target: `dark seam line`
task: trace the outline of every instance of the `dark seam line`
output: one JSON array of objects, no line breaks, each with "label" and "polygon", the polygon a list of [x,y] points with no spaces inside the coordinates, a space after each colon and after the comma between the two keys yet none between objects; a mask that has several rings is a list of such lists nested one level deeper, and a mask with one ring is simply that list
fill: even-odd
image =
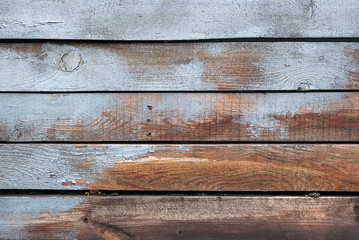
[{"label": "dark seam line", "polygon": [[247,145],[270,144],[282,145],[309,144],[334,144],[351,145],[355,145],[359,144],[359,141],[122,141],[124,142],[118,141],[20,141],[16,142],[16,141],[11,142],[7,141],[0,141],[0,144],[5,145],[15,145],[38,144],[61,145],[65,144],[70,145],[88,144],[101,145],[111,144],[114,145],[126,145],[149,144],[163,144],[182,145],[186,144],[187,145],[195,145],[199,144],[204,145],[211,145],[215,144],[222,145],[228,144],[237,145]]},{"label": "dark seam line", "polygon": [[0,94],[98,94],[131,93],[136,94],[136,93],[140,94],[149,93],[157,94],[164,93],[181,93],[202,94],[209,93],[226,94],[224,93],[233,94],[239,94],[268,93],[292,93],[296,94],[311,93],[318,93],[353,92],[359,92],[359,89],[327,89],[325,90],[304,90],[306,91],[300,90],[200,90],[178,91],[172,91],[174,90],[168,91],[164,90],[156,91],[158,90],[142,91],[115,91],[111,90],[107,91],[52,91],[1,91],[0,89]]},{"label": "dark seam line", "polygon": [[82,39],[36,39],[28,38],[30,39],[22,38],[6,38],[0,39],[0,43],[41,43],[45,42],[62,43],[67,43],[71,42],[76,43],[119,43],[123,44],[142,43],[194,43],[217,42],[359,42],[359,37],[309,37],[293,38],[291,37],[287,38],[283,37],[277,38],[269,38],[254,37],[250,38],[216,38],[200,39],[196,39],[168,40],[118,40]]},{"label": "dark seam line", "polygon": [[[251,197],[256,196],[262,197],[263,196],[273,197],[278,196],[288,196],[309,197],[312,195],[316,197],[335,196],[359,196],[359,192],[348,192],[326,191],[155,191],[151,190],[145,191],[140,191],[132,190],[134,191],[105,190],[95,189],[101,192],[101,195],[96,196],[115,196],[119,197],[128,195],[131,196],[236,196],[243,197],[247,196]],[[0,190],[0,196],[9,195],[83,195],[87,194],[91,190],[52,190],[30,189],[23,190],[9,189]],[[313,193],[319,193],[317,194],[311,194]]]}]

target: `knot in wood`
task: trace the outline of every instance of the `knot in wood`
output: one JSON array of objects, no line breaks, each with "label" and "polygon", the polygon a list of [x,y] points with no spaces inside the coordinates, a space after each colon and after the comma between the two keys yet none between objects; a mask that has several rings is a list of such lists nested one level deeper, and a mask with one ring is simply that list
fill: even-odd
[{"label": "knot in wood", "polygon": [[310,90],[310,84],[308,83],[300,83],[298,87],[298,90],[301,91],[306,91]]},{"label": "knot in wood", "polygon": [[58,68],[63,71],[67,72],[71,72],[78,69],[82,61],[82,57],[80,53],[78,51],[74,50],[71,50],[69,51],[63,55],[58,65]]}]

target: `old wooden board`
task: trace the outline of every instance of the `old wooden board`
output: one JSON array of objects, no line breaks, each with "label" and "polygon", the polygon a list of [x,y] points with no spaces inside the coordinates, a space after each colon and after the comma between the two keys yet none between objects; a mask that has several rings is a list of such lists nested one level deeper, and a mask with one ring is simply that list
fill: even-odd
[{"label": "old wooden board", "polygon": [[359,141],[359,92],[322,92],[320,93],[189,93],[107,93],[87,94],[83,93],[71,94],[0,94],[0,140],[8,142],[47,141],[98,141],[249,141],[276,141],[280,142],[301,141]]},{"label": "old wooden board", "polygon": [[75,145],[67,144],[0,144],[0,168],[2,173],[0,177],[0,189],[26,189],[71,190],[85,189],[96,190],[115,190],[200,191],[359,191],[359,145],[278,144],[202,145],[172,145],[168,144],[150,145],[119,145],[113,144],[107,145],[79,144]]},{"label": "old wooden board", "polygon": [[0,91],[157,91],[182,91],[253,90],[354,90],[359,89],[359,43],[295,42],[272,42],[242,43],[238,42],[226,43],[222,42],[206,43],[191,42],[187,43],[137,43],[133,44],[113,43],[80,43],[69,42],[65,43],[0,43]]},{"label": "old wooden board", "polygon": [[356,239],[359,234],[359,197],[321,197],[317,198],[301,197],[254,197],[212,196],[199,197],[185,196],[121,196],[113,197],[91,196],[87,200],[85,196],[62,197],[63,196],[47,196],[28,197],[20,196],[0,196],[0,239],[7,239],[173,239],[324,239]]},{"label": "old wooden board", "polygon": [[193,1],[181,0],[165,2],[159,0],[151,1],[142,0],[138,1],[128,0],[121,1],[111,0],[96,1],[80,0],[76,1],[66,0],[60,1],[56,0],[46,1],[35,0],[31,1],[23,0],[4,0],[0,7],[0,39],[76,39],[135,40],[175,40],[229,38],[251,38],[266,37],[270,38],[333,37],[359,37],[359,31],[359,7],[356,0],[348,0],[341,2],[334,0],[299,0],[280,2],[276,0],[197,0]]}]

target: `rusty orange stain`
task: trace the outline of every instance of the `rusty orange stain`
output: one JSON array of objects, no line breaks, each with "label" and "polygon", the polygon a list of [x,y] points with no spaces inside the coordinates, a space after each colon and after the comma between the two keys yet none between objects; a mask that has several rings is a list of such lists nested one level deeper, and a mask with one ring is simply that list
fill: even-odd
[{"label": "rusty orange stain", "polygon": [[82,179],[75,179],[76,184],[79,185],[84,185],[86,182]]},{"label": "rusty orange stain", "polygon": [[75,183],[72,183],[74,182],[68,180],[67,178],[65,182],[62,182],[62,186],[66,186],[75,185]]}]

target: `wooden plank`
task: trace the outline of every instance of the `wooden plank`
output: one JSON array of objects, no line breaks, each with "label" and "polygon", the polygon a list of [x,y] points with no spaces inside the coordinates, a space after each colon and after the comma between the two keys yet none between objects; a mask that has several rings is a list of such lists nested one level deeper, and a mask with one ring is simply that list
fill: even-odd
[{"label": "wooden plank", "polygon": [[221,42],[209,43],[163,43],[159,44],[147,43],[126,44],[120,43],[48,43],[0,43],[0,91],[152,91],[247,90],[359,90],[359,43],[348,43],[336,42],[332,43],[300,42],[289,42],[225,43]]},{"label": "wooden plank", "polygon": [[78,190],[82,189],[99,190],[119,190],[196,191],[359,191],[359,145],[282,144],[258,145],[249,144],[233,145],[163,145],[118,145],[114,144],[106,145],[80,144],[76,145],[66,144],[0,144],[0,168],[2,173],[0,177],[0,189],[35,189],[58,190]]},{"label": "wooden plank", "polygon": [[321,197],[317,198],[301,197],[254,197],[214,196],[197,197],[187,196],[122,196],[114,197],[92,196],[87,200],[85,196],[63,197],[59,196],[17,197],[2,197],[0,199],[0,239],[7,239],[142,239],[287,239],[356,239],[359,234],[359,197]]},{"label": "wooden plank", "polygon": [[61,1],[53,0],[44,2],[39,0],[5,0],[0,8],[0,39],[76,39],[135,40],[166,40],[232,38],[273,38],[330,37],[359,37],[359,21],[357,17],[359,11],[359,7],[356,0],[347,0],[338,4],[338,0],[298,0],[279,3],[277,0],[197,0],[193,1],[179,0],[175,2],[151,1],[142,0],[138,1],[126,0],[121,1],[111,0],[96,1],[80,0],[76,1],[66,0]]},{"label": "wooden plank", "polygon": [[0,140],[6,142],[49,141],[97,141],[217,141],[276,141],[280,142],[301,141],[359,141],[359,92],[321,92],[319,93],[241,93],[126,93],[68,94],[0,94]]}]

